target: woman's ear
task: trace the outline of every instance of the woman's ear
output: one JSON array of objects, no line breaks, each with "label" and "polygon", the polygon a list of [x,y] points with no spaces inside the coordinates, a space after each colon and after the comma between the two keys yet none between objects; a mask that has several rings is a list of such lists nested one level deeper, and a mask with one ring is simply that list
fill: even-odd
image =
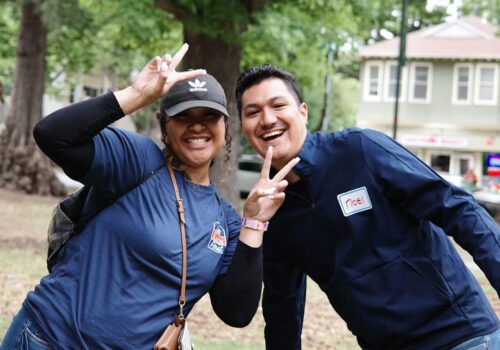
[{"label": "woman's ear", "polygon": [[170,143],[169,142],[168,137],[168,124],[166,119],[165,119],[162,130],[162,141],[166,144]]}]

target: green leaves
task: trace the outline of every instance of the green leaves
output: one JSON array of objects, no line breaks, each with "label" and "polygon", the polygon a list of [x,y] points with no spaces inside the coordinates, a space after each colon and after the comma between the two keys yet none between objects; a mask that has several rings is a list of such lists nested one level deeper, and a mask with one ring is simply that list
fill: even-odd
[{"label": "green leaves", "polygon": [[0,80],[1,81],[8,86],[8,82],[12,80],[15,62],[14,58],[16,53],[17,37],[19,29],[20,9],[15,3],[8,1],[10,2],[4,2],[0,4]]}]

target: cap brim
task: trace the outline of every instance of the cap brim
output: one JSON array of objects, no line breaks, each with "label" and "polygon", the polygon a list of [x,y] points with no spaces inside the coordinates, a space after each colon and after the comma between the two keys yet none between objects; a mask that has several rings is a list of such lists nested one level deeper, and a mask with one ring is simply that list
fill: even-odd
[{"label": "cap brim", "polygon": [[204,107],[216,110],[229,117],[229,115],[226,108],[220,104],[212,101],[202,100],[193,100],[191,101],[185,101],[165,109],[167,115],[172,117],[186,110],[191,108]]}]

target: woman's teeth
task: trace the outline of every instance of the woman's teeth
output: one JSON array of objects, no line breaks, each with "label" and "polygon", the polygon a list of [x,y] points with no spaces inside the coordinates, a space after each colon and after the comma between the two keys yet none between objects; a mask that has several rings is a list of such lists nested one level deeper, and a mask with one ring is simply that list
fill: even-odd
[{"label": "woman's teeth", "polygon": [[200,144],[204,143],[208,141],[208,138],[191,138],[186,140],[187,143],[196,144]]}]

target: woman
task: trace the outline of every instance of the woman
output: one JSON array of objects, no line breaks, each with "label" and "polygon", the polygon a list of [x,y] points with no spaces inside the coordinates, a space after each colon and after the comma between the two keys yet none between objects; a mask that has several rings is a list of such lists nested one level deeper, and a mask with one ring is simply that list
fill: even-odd
[{"label": "woman", "polygon": [[[214,310],[226,324],[241,327],[249,323],[257,308],[262,281],[261,248],[264,226],[283,202],[286,182],[283,178],[296,162],[292,162],[272,179],[268,179],[272,150],[267,153],[261,176],[244,205],[243,212],[246,224],[241,227],[239,216],[217,193],[209,178],[208,170],[214,158],[225,145],[228,114],[223,90],[218,82],[201,70],[178,72],[174,70],[188,49],[185,44],[175,56],[156,57],[147,64],[130,87],[70,106],[56,112],[40,121],[34,131],[34,136],[42,150],[73,178],[94,188],[85,210],[92,207],[92,201],[115,197],[135,183],[141,183],[104,209],[88,223],[83,231],[69,241],[58,256],[59,261],[52,270],[27,297],[19,314],[15,317],[0,349],[151,349],[178,310],[182,252],[174,191],[165,164],[166,157],[176,168],[175,174],[186,213],[187,250],[188,254],[186,305],[183,313],[187,315],[196,301],[209,291]],[[164,153],[149,139],[143,136],[107,127],[110,123],[166,95],[161,104],[162,138],[167,147]]]}]

